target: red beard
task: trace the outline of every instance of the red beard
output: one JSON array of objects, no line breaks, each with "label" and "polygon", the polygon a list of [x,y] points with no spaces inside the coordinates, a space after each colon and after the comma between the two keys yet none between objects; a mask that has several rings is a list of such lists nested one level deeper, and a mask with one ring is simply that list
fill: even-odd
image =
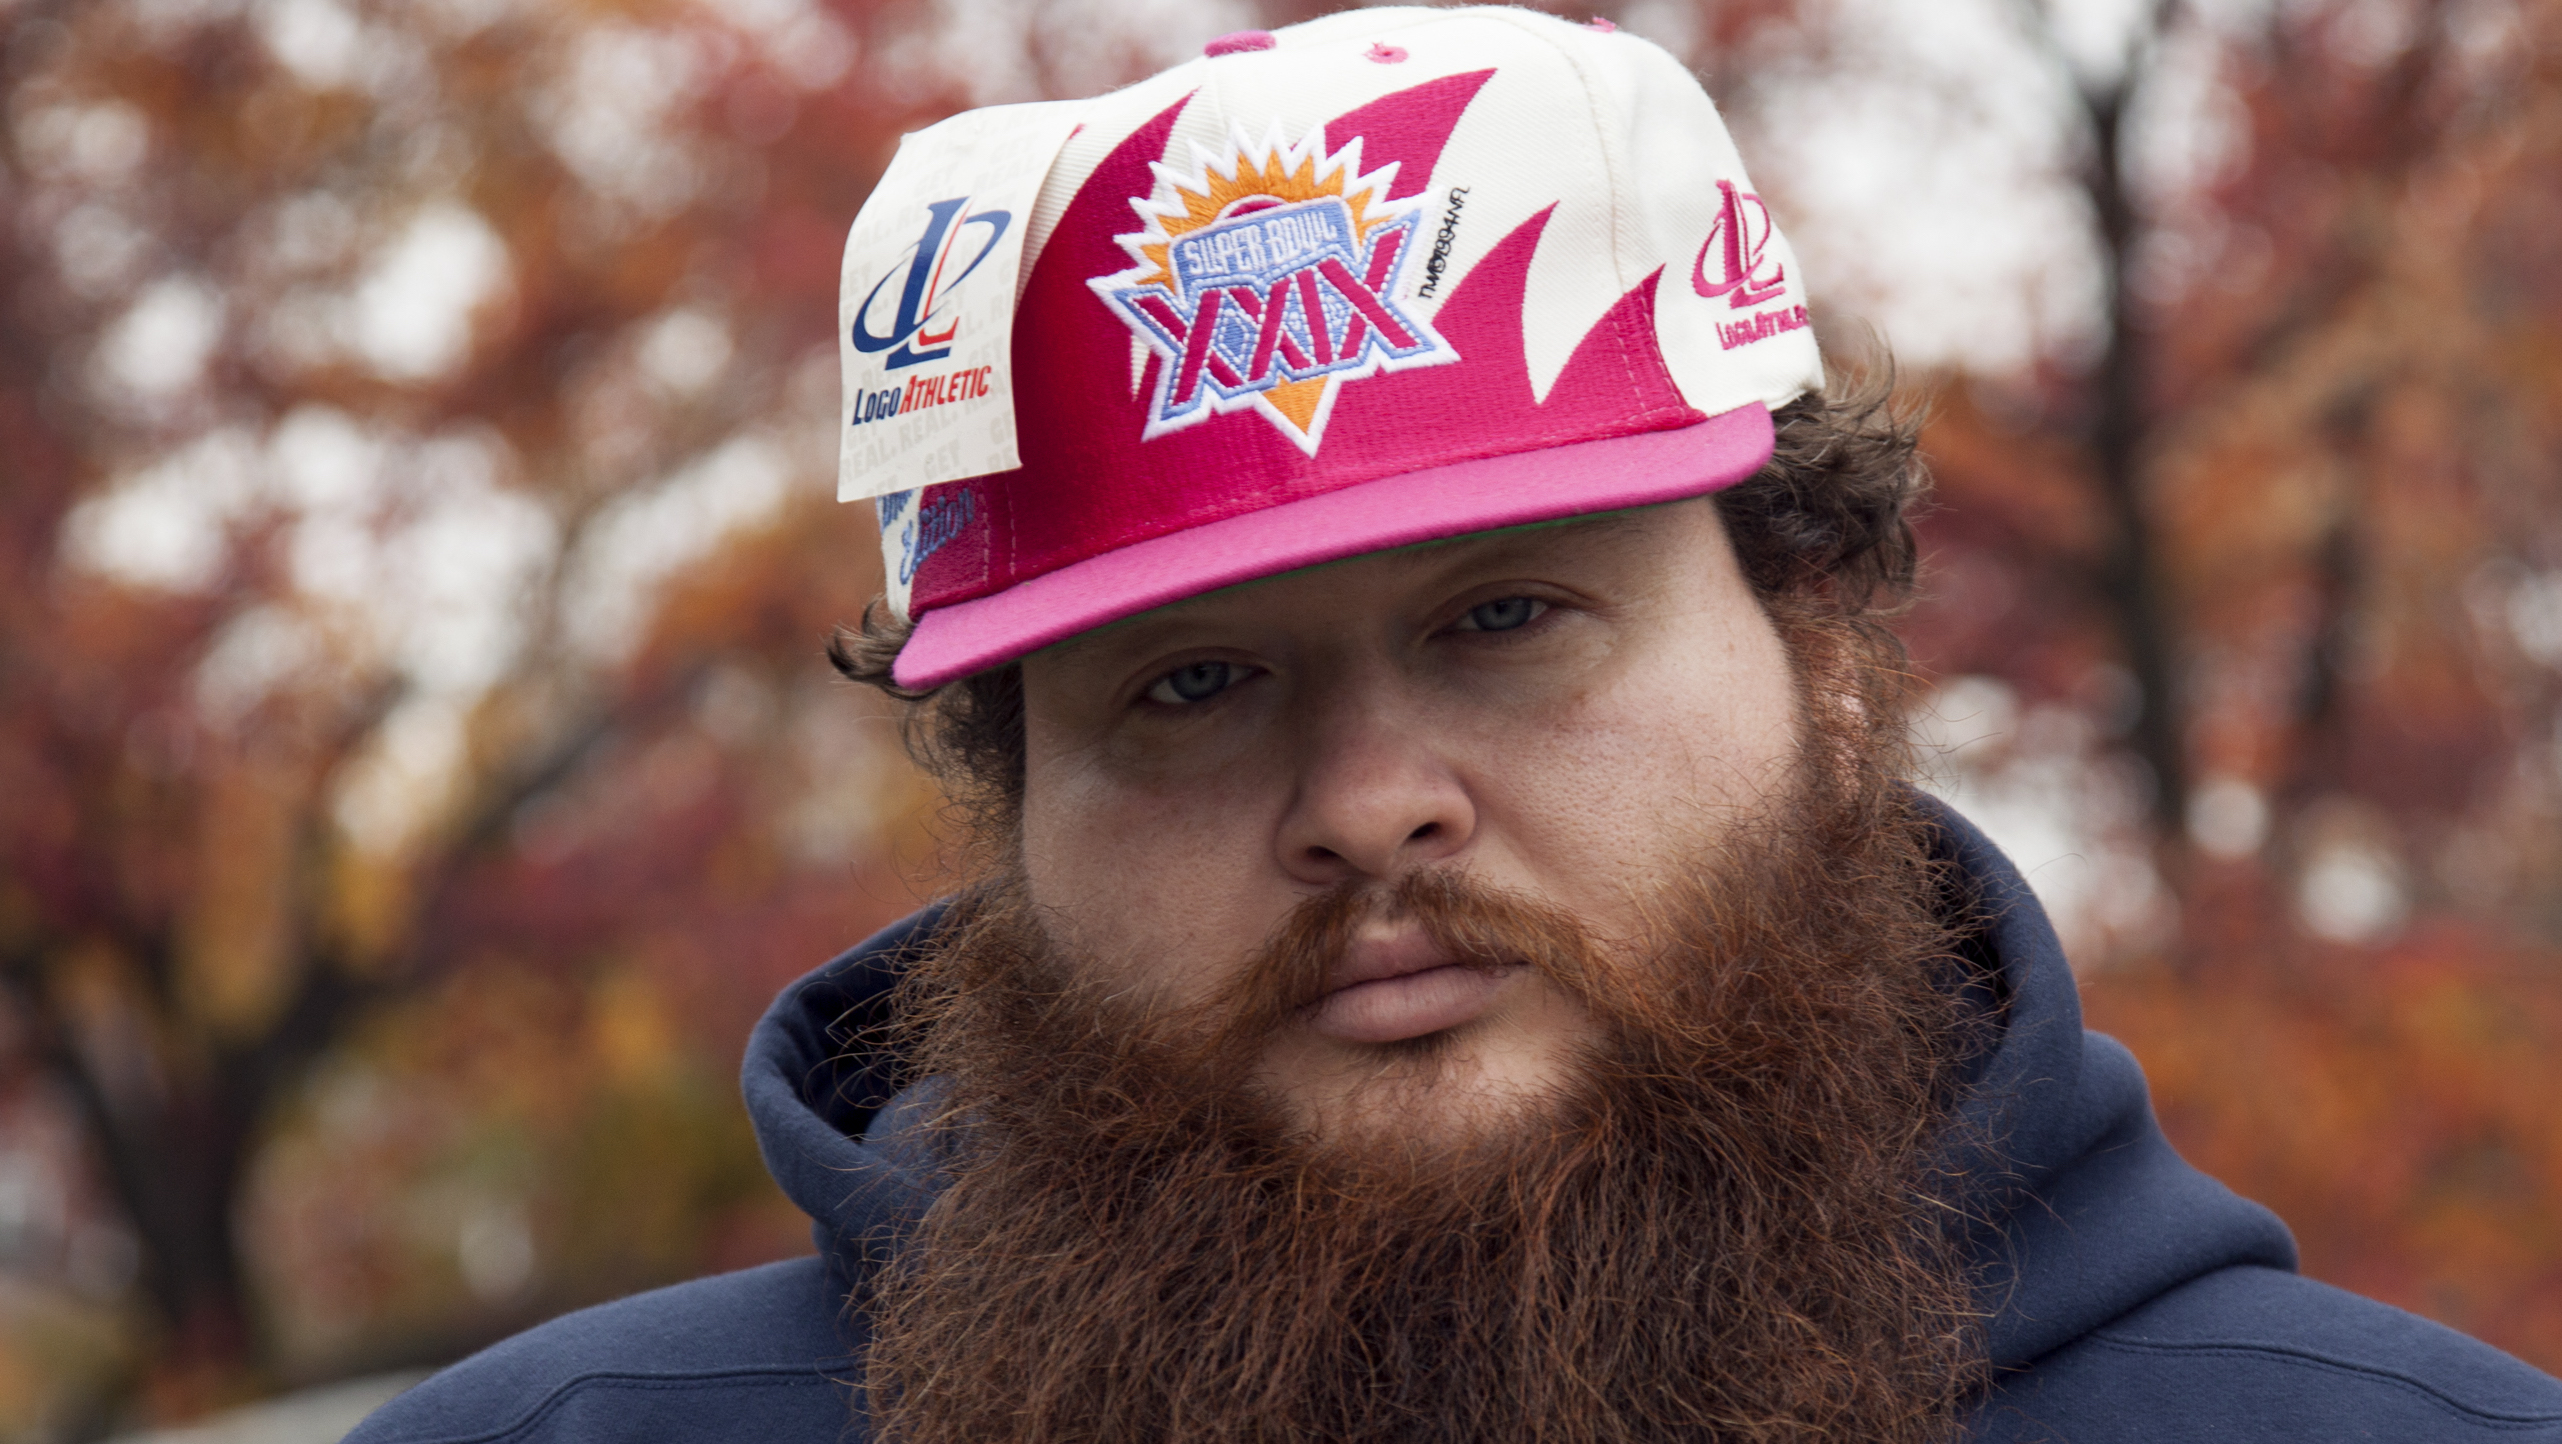
[{"label": "red beard", "polygon": [[[907,1022],[921,1066],[947,1082],[936,1143],[950,1161],[948,1187],[863,1299],[875,1325],[866,1383],[882,1437],[904,1441],[1582,1440],[1947,1440],[1981,1368],[1972,1289],[1945,1227],[1963,1201],[1936,1170],[1969,1037],[1939,873],[1889,765],[1896,754],[1875,707],[1830,705],[1809,693],[1810,742],[1800,795],[1654,899],[1654,942],[1633,955],[1598,951],[1572,917],[1445,872],[1415,874],[1386,892],[1342,888],[1295,911],[1208,1026],[1173,1027],[1088,984],[1044,936],[1017,880],[1001,877],[972,895],[946,945],[909,980]],[[1600,1027],[1558,1094],[1458,1147],[1328,1146],[1305,1135],[1253,1077],[1269,1031],[1310,1000],[1352,927],[1379,906],[1411,913],[1445,949],[1490,966],[1526,962],[1584,1003]]]}]

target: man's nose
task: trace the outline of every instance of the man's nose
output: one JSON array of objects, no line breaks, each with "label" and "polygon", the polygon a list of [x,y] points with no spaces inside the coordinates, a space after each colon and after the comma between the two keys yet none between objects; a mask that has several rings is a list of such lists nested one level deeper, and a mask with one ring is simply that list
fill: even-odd
[{"label": "man's nose", "polygon": [[1478,820],[1466,781],[1422,719],[1400,703],[1390,687],[1344,686],[1305,711],[1294,793],[1276,838],[1280,864],[1294,879],[1325,887],[1353,877],[1386,878],[1457,855],[1470,843]]}]

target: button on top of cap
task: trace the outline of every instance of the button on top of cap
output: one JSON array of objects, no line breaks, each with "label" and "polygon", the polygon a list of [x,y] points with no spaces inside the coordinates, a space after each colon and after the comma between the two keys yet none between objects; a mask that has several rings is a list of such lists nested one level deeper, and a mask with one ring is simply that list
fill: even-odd
[{"label": "button on top of cap", "polygon": [[1204,56],[1213,58],[1232,54],[1273,49],[1277,43],[1273,33],[1263,30],[1248,30],[1226,34],[1210,40],[1204,47]]}]

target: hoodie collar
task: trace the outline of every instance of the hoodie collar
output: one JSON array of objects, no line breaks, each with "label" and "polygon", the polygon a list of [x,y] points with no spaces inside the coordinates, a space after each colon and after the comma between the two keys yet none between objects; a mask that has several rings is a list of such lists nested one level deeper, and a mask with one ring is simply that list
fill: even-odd
[{"label": "hoodie collar", "polygon": [[937,1187],[906,1151],[866,1136],[866,1129],[910,1081],[898,1059],[873,1042],[890,1017],[890,992],[917,952],[932,941],[948,905],[938,902],[887,928],[784,989],[752,1032],[742,1070],[742,1089],[765,1164],[780,1187],[813,1220],[813,1237],[840,1285],[850,1288],[855,1277],[921,1215]]}]

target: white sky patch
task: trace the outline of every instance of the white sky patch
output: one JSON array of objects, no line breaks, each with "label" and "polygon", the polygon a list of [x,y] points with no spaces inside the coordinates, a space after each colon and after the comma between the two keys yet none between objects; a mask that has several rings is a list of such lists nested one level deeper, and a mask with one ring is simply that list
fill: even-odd
[{"label": "white sky patch", "polygon": [[88,297],[104,297],[131,279],[153,247],[153,237],[118,208],[103,202],[91,202],[76,206],[53,230],[56,267],[74,291]]},{"label": "white sky patch", "polygon": [[2535,571],[2512,559],[2499,559],[2479,565],[2463,584],[2462,595],[2478,630],[2492,637],[2506,639],[2527,659],[2542,666],[2562,670],[2562,569]]},{"label": "white sky patch", "polygon": [[1660,46],[1677,56],[1690,54],[1699,41],[1698,10],[1684,0],[1631,0],[1620,13],[1618,22],[1623,29]]},{"label": "white sky patch", "polygon": [[2372,67],[2389,63],[2409,45],[2413,37],[2413,7],[2399,0],[2348,0],[2334,7],[2341,13],[2334,40],[2346,57],[2356,63]]},{"label": "white sky patch", "polygon": [[2562,571],[2549,571],[2521,576],[2509,592],[2504,609],[2507,623],[2520,649],[2532,659],[2545,666],[2562,670]]},{"label": "white sky patch", "polygon": [[2154,64],[2146,87],[2136,98],[2129,162],[2139,192],[2157,204],[2170,204],[2218,180],[2248,157],[2247,115],[2218,72],[2221,41],[2201,23],[2181,27],[2168,38]]},{"label": "white sky patch", "polygon": [[705,0],[702,8],[717,19],[755,38],[767,62],[803,89],[818,90],[836,82],[852,64],[858,51],[854,37],[844,26],[811,0]]},{"label": "white sky patch", "polygon": [[2532,46],[2521,45],[2526,31],[2516,0],[2475,0],[2454,7],[2446,23],[2455,49],[2471,65],[2478,68],[2496,65],[2503,57],[2532,52]]},{"label": "white sky patch", "polygon": [[1961,363],[1989,373],[2016,369],[2044,350],[2085,346],[2097,334],[2102,287],[2088,211],[2072,182],[2072,101],[2053,63],[2030,47],[2007,0],[1944,0],[1925,7],[1892,0],[1842,0],[1835,48],[1821,67],[1765,81],[1748,159],[1757,182],[1774,195],[1821,307],[1866,318],[1884,331],[1899,359],[1914,365]]},{"label": "white sky patch", "polygon": [[77,1143],[59,1137],[60,1130],[39,1112],[43,1104],[19,1104],[0,1117],[0,1202],[0,1257],[9,1258],[12,1273],[21,1278],[40,1273],[45,1265],[59,1258],[76,1217],[70,1163],[82,1155]]},{"label": "white sky patch", "polygon": [[370,509],[377,495],[389,450],[387,438],[338,409],[314,404],[297,408],[276,427],[270,442],[273,481],[281,501],[307,513]]},{"label": "white sky patch", "polygon": [[331,408],[302,407],[278,427],[269,452],[279,500],[297,515],[288,544],[292,573],[301,594],[369,629],[373,650],[417,689],[470,694],[495,682],[517,660],[525,643],[532,588],[557,551],[559,525],[539,502],[502,484],[512,458],[496,435],[473,429],[397,443]]},{"label": "white sky patch", "polygon": [[[2033,0],[2038,11],[2044,15],[2058,45],[2074,69],[2077,78],[2088,84],[2110,84],[2123,75],[2134,41],[2149,24],[2158,0]],[[2005,0],[2015,6],[2020,0]]]},{"label": "white sky patch", "polygon": [[194,277],[176,276],[156,281],[102,334],[96,356],[98,381],[108,394],[153,403],[163,401],[195,385],[223,332],[223,307],[216,293]]},{"label": "white sky patch", "polygon": [[2194,790],[2185,809],[2187,830],[2192,840],[2207,854],[2230,861],[2257,853],[2266,840],[2272,816],[2265,795],[2247,779],[2222,775],[2208,780]]},{"label": "white sky patch", "polygon": [[[374,653],[411,689],[340,789],[336,814],[353,841],[374,851],[396,852],[447,796],[463,765],[469,716],[489,688],[517,664],[529,642],[539,586],[558,556],[559,525],[542,503],[503,484],[513,458],[495,434],[462,430],[396,449],[379,474],[388,479],[363,508],[323,507],[304,515],[295,537],[297,574],[308,582],[357,588],[342,605],[366,627]],[[305,447],[318,453],[334,445],[315,427]]]},{"label": "white sky patch", "polygon": [[896,99],[922,98],[900,88],[904,76],[939,84],[947,77],[963,78],[972,106],[1095,94],[1198,55],[1207,40],[1259,24],[1253,9],[1237,0],[937,0],[938,25],[923,33],[906,37],[874,67]]},{"label": "white sky patch", "polygon": [[894,102],[911,102],[923,97],[922,87],[956,76],[964,82],[970,106],[1031,101],[1045,98],[1029,49],[1031,28],[1037,15],[1031,0],[937,0],[933,8],[941,23],[928,32],[899,34],[878,68]]},{"label": "white sky patch", "polygon": [[2147,83],[2133,100],[2128,160],[2131,189],[2155,221],[2130,258],[2128,283],[2139,298],[2157,304],[2173,303],[2203,281],[2221,278],[2241,289],[2253,283],[2264,260],[2251,254],[2254,247],[2264,251],[2267,242],[2249,227],[2237,227],[2201,201],[2204,193],[2248,156],[2248,120],[2218,71],[2220,42],[2202,20],[2174,30],[2153,62]]},{"label": "white sky patch", "polygon": [[564,73],[556,79],[535,107],[555,151],[590,192],[648,214],[664,214],[687,201],[700,185],[700,168],[691,154],[668,134],[664,122],[670,111],[691,101],[704,79],[699,47],[685,36],[622,24],[594,25],[578,38]]},{"label": "white sky patch", "polygon": [[300,593],[336,613],[360,615],[389,590],[382,570],[378,529],[393,457],[392,439],[333,408],[307,404],[289,415],[275,430],[269,445],[269,481],[279,507],[297,514],[286,541],[290,572]]},{"label": "white sky patch", "polygon": [[[293,594],[234,617],[200,665],[197,694],[215,720],[238,719],[269,694],[332,658],[399,677],[416,695],[466,705],[517,663],[528,643],[536,590],[558,555],[559,525],[542,502],[505,484],[514,459],[496,433],[470,427],[422,438],[394,433],[325,406],[307,405],[291,413],[264,438],[243,427],[219,429],[133,472],[76,506],[63,531],[66,563],[128,585],[200,591],[222,574],[237,526],[257,516],[282,519]],[[394,771],[416,775],[432,750],[418,743]]]},{"label": "white sky patch", "polygon": [[782,449],[762,435],[738,435],[663,483],[619,497],[590,524],[570,562],[564,606],[569,639],[580,652],[603,663],[627,656],[645,629],[648,603],[666,578],[716,549],[734,531],[769,517],[787,497],[792,473]]},{"label": "white sky patch", "polygon": [[459,39],[471,35],[506,16],[526,8],[524,0],[406,0],[405,8],[426,20],[430,27],[451,38]]},{"label": "white sky patch", "polygon": [[316,287],[298,285],[269,300],[251,320],[250,349],[262,365],[290,371],[333,364],[347,354],[342,339],[345,297]]},{"label": "white sky patch", "polygon": [[[407,694],[340,788],[336,811],[354,842],[395,851],[442,805],[462,767],[469,717],[489,688],[521,663],[562,551],[561,526],[543,501],[508,484],[516,460],[497,432],[468,427],[419,438],[325,406],[304,405],[263,434],[246,426],[218,429],[129,472],[79,504],[65,523],[64,562],[129,585],[200,591],[221,577],[240,526],[264,518],[281,522],[293,591],[233,617],[201,662],[192,683],[210,721],[237,723],[276,692],[304,684],[322,666],[399,679]],[[793,451],[759,431],[739,435],[662,483],[619,499],[594,521],[562,601],[584,662],[611,666],[645,633],[654,599],[669,578],[781,506],[795,473]]]},{"label": "white sky patch", "polygon": [[2297,903],[2304,925],[2317,936],[2351,944],[2379,941],[2398,929],[2408,915],[2408,902],[2398,860],[2378,843],[2362,839],[2340,839],[2314,849],[2297,881]]},{"label": "white sky patch", "polygon": [[[461,768],[469,716],[488,689],[518,663],[529,641],[539,585],[558,555],[559,526],[543,503],[505,484],[514,458],[496,433],[466,428],[421,439],[386,433],[337,411],[317,406],[299,409],[276,428],[265,462],[273,504],[293,518],[287,550],[305,624],[403,682],[408,693],[340,787],[336,814],[353,841],[372,850],[397,851],[446,796]],[[235,714],[255,702],[254,685],[283,686],[294,672],[226,676]]]},{"label": "white sky patch", "polygon": [[667,390],[681,395],[698,391],[717,377],[733,355],[733,344],[727,328],[718,318],[700,309],[688,308],[671,311],[646,324],[637,355],[643,370]]},{"label": "white sky patch", "polygon": [[229,619],[197,666],[194,681],[199,705],[219,726],[235,723],[272,692],[322,663],[328,648],[312,620],[287,607],[269,604],[250,608]]},{"label": "white sky patch", "polygon": [[340,196],[318,190],[301,193],[277,204],[264,219],[260,262],[288,273],[306,272],[337,264],[350,252],[358,236],[357,219],[354,210]]},{"label": "white sky patch", "polygon": [[[1958,364],[1988,375],[2014,371],[2042,355],[2085,355],[2101,338],[2104,277],[2095,226],[2076,174],[2089,143],[2074,86],[2116,81],[2154,0],[1840,0],[1832,45],[1818,63],[1760,82],[1747,155],[1805,261],[1821,309],[1876,323],[1900,360],[1920,365]],[[2128,162],[2133,187],[2160,223],[2131,259],[2130,281],[2144,297],[2168,301],[2218,270],[2246,264],[2252,237],[2223,235],[2185,201],[2243,157],[2247,126],[2216,71],[2217,31],[2257,16],[2254,0],[2199,0],[2161,46],[2133,100]],[[2062,66],[2028,32],[2023,9],[2049,15]]]},{"label": "white sky patch", "polygon": [[127,585],[176,591],[198,591],[214,582],[227,558],[229,525],[259,498],[264,461],[255,434],[243,427],[231,427],[212,432],[130,474],[76,505],[63,528],[65,559],[70,565]]},{"label": "white sky patch", "polygon": [[530,1216],[523,1203],[513,1198],[482,1198],[460,1211],[455,1246],[458,1267],[470,1292],[485,1304],[499,1304],[514,1298],[532,1279],[539,1261]]},{"label": "white sky patch", "polygon": [[469,347],[474,310],[500,292],[511,276],[505,243],[477,212],[453,202],[436,202],[422,209],[377,255],[371,268],[349,299],[345,325],[351,348],[385,379],[415,381],[438,377],[462,360]]},{"label": "white sky patch", "polygon": [[257,27],[261,38],[275,58],[307,86],[321,90],[343,87],[352,79],[363,56],[365,33],[360,20],[337,0],[267,0],[257,11]]},{"label": "white sky patch", "polygon": [[506,453],[493,437],[467,434],[438,438],[422,449],[417,468],[429,500],[389,550],[387,573],[398,580],[399,607],[386,619],[401,638],[404,667],[420,686],[432,690],[473,693],[496,682],[518,660],[528,640],[535,587],[558,553],[560,529],[550,512],[530,497],[497,484]]},{"label": "white sky patch", "polygon": [[335,800],[334,813],[342,829],[357,846],[379,853],[395,853],[407,842],[433,799],[442,798],[463,762],[470,700],[456,693],[432,692],[415,696],[396,706],[378,731],[373,749],[352,764]]},{"label": "white sky patch", "polygon": [[149,154],[149,124],[142,111],[125,102],[108,100],[96,103],[47,106],[25,112],[12,128],[23,160],[35,173],[84,180],[100,187],[124,182]]},{"label": "white sky patch", "polygon": [[236,15],[242,8],[241,0],[128,0],[122,8],[147,42],[166,51],[191,38],[201,27]]}]

